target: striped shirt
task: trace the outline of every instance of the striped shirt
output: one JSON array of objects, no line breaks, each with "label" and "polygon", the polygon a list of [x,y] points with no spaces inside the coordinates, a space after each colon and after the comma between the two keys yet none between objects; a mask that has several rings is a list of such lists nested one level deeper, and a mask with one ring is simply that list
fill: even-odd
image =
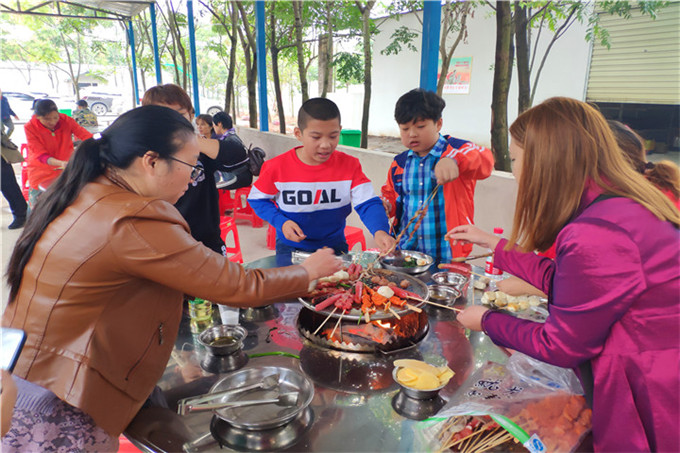
[{"label": "striped shirt", "polygon": [[[434,173],[434,168],[447,146],[446,140],[441,134],[438,140],[428,154],[422,158],[412,150],[408,150],[403,177],[403,188],[404,194],[402,215],[399,222],[401,228],[407,225],[410,218],[414,216],[437,185]],[[447,241],[443,239],[447,231],[445,215],[445,200],[443,190],[440,189],[428,206],[427,213],[423,219],[420,226],[411,239],[409,237],[413,231],[415,223],[410,226],[402,238],[399,245],[403,250],[417,250],[443,261],[449,261],[451,257],[451,249]]]}]

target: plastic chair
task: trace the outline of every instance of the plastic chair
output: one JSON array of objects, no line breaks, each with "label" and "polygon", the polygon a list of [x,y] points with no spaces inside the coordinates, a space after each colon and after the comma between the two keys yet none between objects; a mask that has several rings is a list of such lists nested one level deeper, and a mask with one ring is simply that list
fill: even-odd
[{"label": "plastic chair", "polygon": [[119,446],[118,453],[136,453],[140,452],[141,453],[141,450],[134,446],[125,436],[125,435],[121,434],[119,437]]},{"label": "plastic chair", "polygon": [[270,224],[268,228],[266,240],[267,248],[271,250],[275,250],[276,248],[276,229]]},{"label": "plastic chair", "polygon": [[364,251],[366,250],[366,243],[363,231],[361,228],[349,226],[346,226],[344,230],[345,237],[348,244],[350,252],[357,243],[361,244],[361,250]]},{"label": "plastic chair", "polygon": [[225,211],[232,211],[234,207],[235,202],[235,198],[232,194],[231,190],[222,189],[218,189],[219,197],[219,206],[220,216],[225,215]]},{"label": "plastic chair", "polygon": [[238,188],[235,193],[235,202],[233,208],[233,218],[236,219],[248,220],[254,228],[259,228],[264,226],[264,221],[258,217],[250,206],[247,200],[251,187]]},{"label": "plastic chair", "polygon": [[[236,224],[234,217],[222,216],[220,223],[221,237],[225,244],[228,259],[233,262],[237,262],[243,264],[243,258]],[[234,245],[230,247],[228,244],[227,237],[231,231],[233,235],[233,241]]]},{"label": "plastic chair", "polygon": [[21,188],[22,194],[26,201],[28,201],[29,195],[29,185],[27,169],[27,159],[28,149],[27,144],[23,143],[20,148],[22,157],[25,159],[21,164]]}]

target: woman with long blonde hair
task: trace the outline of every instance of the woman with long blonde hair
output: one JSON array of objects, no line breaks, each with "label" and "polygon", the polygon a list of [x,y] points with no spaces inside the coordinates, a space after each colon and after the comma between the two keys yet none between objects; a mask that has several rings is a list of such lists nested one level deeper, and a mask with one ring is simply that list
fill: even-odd
[{"label": "woman with long blonde hair", "polygon": [[[510,129],[512,139],[510,153],[514,173],[519,185],[513,230],[509,240],[500,239],[471,225],[462,225],[450,231],[447,236],[456,240],[495,249],[494,265],[531,283],[549,296],[550,315],[544,324],[523,320],[479,306],[469,307],[457,317],[465,327],[486,332],[496,344],[514,349],[551,364],[576,369],[593,409],[594,451],[680,451],[680,440],[677,428],[680,424],[680,249],[680,213],[666,196],[625,160],[604,117],[588,104],[569,98],[552,98],[520,115]],[[535,255],[532,250],[544,250],[556,241],[555,261]]]}]

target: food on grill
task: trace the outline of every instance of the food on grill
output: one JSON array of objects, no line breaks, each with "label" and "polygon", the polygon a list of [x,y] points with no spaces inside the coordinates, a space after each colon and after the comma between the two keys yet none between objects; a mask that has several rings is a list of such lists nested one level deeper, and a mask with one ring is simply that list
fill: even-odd
[{"label": "food on grill", "polygon": [[447,384],[449,380],[453,377],[454,372],[447,366],[436,367],[425,362],[411,359],[401,359],[393,361],[396,368],[397,366],[397,379],[401,384],[414,389],[423,390],[431,390],[439,388]]},{"label": "food on grill", "polygon": [[405,279],[398,284],[381,275],[376,275],[370,270],[364,270],[360,264],[352,263],[344,270],[339,271],[327,278],[320,279],[316,289],[308,295],[316,311],[321,311],[332,307],[336,310],[346,313],[353,309],[360,310],[366,318],[366,322],[370,322],[370,316],[380,310],[393,314],[397,318],[401,318],[392,307],[406,308],[419,313],[420,309],[407,303],[407,299],[421,300],[420,296],[404,289],[411,284]]},{"label": "food on grill", "polygon": [[512,296],[500,291],[488,291],[483,294],[481,300],[482,304],[489,305],[499,308],[505,309],[511,312],[523,311],[539,305],[543,302],[540,297],[533,295]]}]

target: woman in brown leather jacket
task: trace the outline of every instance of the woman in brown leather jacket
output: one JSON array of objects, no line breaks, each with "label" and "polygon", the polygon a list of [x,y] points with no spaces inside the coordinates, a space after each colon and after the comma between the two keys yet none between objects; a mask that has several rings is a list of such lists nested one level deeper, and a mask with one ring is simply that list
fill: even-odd
[{"label": "woman in brown leather jacket", "polygon": [[162,374],[174,344],[182,314],[182,294],[190,294],[219,303],[255,306],[304,294],[315,279],[335,272],[341,266],[330,250],[319,250],[301,265],[265,270],[246,270],[193,239],[186,222],[173,205],[186,190],[190,180],[200,177],[200,167],[196,167],[199,151],[192,125],[180,114],[166,107],[144,106],[125,113],[100,135],[82,142],[62,174],[39,201],[13,251],[8,272],[10,299],[1,324],[26,330],[27,340],[14,373],[19,391],[11,428],[2,441],[2,451],[84,450],[89,451],[117,450],[118,437],[140,408]]}]

